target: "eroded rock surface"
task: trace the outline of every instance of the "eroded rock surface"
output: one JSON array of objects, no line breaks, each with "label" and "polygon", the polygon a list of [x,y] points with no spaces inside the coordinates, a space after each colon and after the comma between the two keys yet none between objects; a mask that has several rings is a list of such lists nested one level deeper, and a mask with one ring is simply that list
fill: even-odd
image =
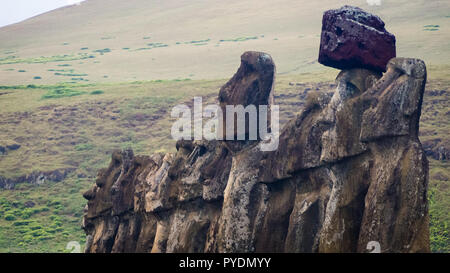
[{"label": "eroded rock surface", "polygon": [[[273,104],[273,89],[275,78],[276,68],[270,55],[262,52],[248,51],[241,55],[241,64],[238,70],[232,78],[220,89],[218,98],[223,115],[223,124],[227,124],[227,107],[230,106],[234,107],[239,106],[246,107],[253,104],[257,112],[261,106],[269,106]],[[245,134],[240,136],[245,139],[249,139],[249,124],[248,115],[245,118]],[[234,125],[234,139],[239,139],[237,128],[237,116],[235,116],[233,121]],[[256,139],[261,140],[259,127],[260,123],[259,119],[256,120]],[[236,149],[240,148],[242,142],[238,142],[228,141],[228,147],[232,147],[237,146]],[[269,127],[270,125],[270,107],[267,113]],[[222,139],[227,139],[225,127],[223,130],[223,135]]]},{"label": "eroded rock surface", "polygon": [[[101,171],[95,185],[83,195],[89,200],[83,222],[87,235],[86,252],[367,252],[368,242],[379,242],[382,252],[429,252],[428,210],[427,201],[428,163],[418,137],[418,128],[426,77],[425,63],[416,59],[395,58],[388,62],[386,74],[359,68],[341,71],[336,80],[337,86],[333,94],[314,92],[308,94],[306,106],[280,132],[278,150],[271,152],[262,152],[258,141],[248,142],[233,141],[232,149],[228,141],[178,141],[176,154],[144,156],[134,156],[131,151],[115,152],[108,168]],[[220,102],[247,105],[249,100],[272,103],[273,83],[265,80],[272,78],[274,70],[242,69],[250,67],[244,53],[241,67],[233,79],[222,88]],[[253,56],[265,56],[261,53],[248,53]],[[258,84],[258,88],[250,87],[249,83]]]},{"label": "eroded rock surface", "polygon": [[58,182],[62,181],[64,179],[71,173],[76,169],[73,168],[68,168],[64,169],[59,169],[52,171],[47,171],[43,172],[39,171],[34,171],[27,175],[23,175],[15,178],[8,178],[0,176],[0,189],[7,189],[9,190],[14,189],[17,184],[24,183],[29,183],[33,185],[40,185],[47,181]]}]

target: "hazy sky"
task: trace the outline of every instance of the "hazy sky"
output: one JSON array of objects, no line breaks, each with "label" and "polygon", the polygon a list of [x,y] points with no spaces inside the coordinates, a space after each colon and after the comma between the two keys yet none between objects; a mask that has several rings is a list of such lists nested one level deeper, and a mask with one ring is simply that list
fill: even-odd
[{"label": "hazy sky", "polygon": [[45,12],[64,6],[78,3],[83,1],[81,0],[0,0],[0,27],[3,26],[19,22],[26,19]]}]

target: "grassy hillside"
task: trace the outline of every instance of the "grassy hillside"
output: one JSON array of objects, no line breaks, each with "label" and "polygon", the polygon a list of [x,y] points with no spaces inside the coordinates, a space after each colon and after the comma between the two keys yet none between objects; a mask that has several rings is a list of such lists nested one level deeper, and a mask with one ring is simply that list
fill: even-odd
[{"label": "grassy hillside", "polygon": [[[421,121],[421,140],[427,149],[434,153],[440,146],[450,148],[449,99],[450,86],[449,41],[450,2],[446,1],[383,1],[383,5],[370,7],[363,1],[278,1],[276,7],[271,0],[223,1],[177,0],[155,1],[87,0],[80,5],[62,8],[11,26],[0,28],[0,177],[14,179],[57,170],[67,170],[68,176],[56,183],[38,179],[43,185],[18,184],[13,190],[0,190],[0,252],[63,252],[69,240],[84,243],[84,234],[80,227],[85,202],[81,195],[94,181],[98,169],[107,165],[113,150],[131,147],[138,154],[174,151],[174,142],[170,137],[170,108],[179,103],[192,103],[192,96],[202,95],[206,104],[215,101],[220,87],[237,69],[241,53],[247,50],[259,50],[271,53],[277,66],[276,103],[280,105],[282,124],[302,108],[306,93],[334,88],[333,80],[339,71],[316,64],[322,12],[346,3],[356,5],[381,16],[387,24],[387,29],[396,35],[398,56],[423,58],[428,65],[429,76]],[[448,161],[437,161],[430,153],[430,201],[432,249],[437,252],[450,252],[450,187],[450,170]]]}]

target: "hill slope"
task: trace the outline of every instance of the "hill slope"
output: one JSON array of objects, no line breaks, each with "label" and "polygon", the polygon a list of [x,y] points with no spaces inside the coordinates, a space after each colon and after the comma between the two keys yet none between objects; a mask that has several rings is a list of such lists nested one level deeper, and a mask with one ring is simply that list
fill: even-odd
[{"label": "hill slope", "polygon": [[[79,227],[85,201],[80,194],[88,189],[100,167],[105,167],[114,149],[130,147],[138,154],[148,154],[158,151],[173,151],[173,141],[170,137],[171,121],[167,112],[173,105],[183,102],[191,103],[194,95],[204,96],[204,103],[216,100],[218,88],[237,70],[241,53],[246,50],[261,50],[271,54],[277,66],[278,75],[275,90],[275,102],[280,105],[283,124],[302,108],[305,95],[310,91],[330,89],[338,71],[317,64],[321,18],[323,10],[340,6],[346,3],[357,5],[382,17],[389,31],[397,36],[398,56],[418,57],[427,61],[429,80],[426,90],[420,128],[420,138],[426,150],[430,152],[430,188],[429,192],[433,251],[450,251],[449,224],[450,168],[448,160],[438,161],[435,155],[440,146],[449,149],[450,132],[448,98],[450,93],[449,38],[450,3],[446,1],[383,1],[383,5],[370,7],[363,1],[286,1],[253,0],[205,1],[88,0],[80,5],[62,8],[0,29],[0,177],[11,179],[36,173],[34,181],[41,182],[39,172],[52,172],[58,169],[71,171],[60,183],[45,182],[38,187],[25,183],[19,184],[12,190],[0,190],[0,252],[64,251],[67,242],[74,240],[83,243],[84,233]],[[12,145],[19,145],[3,154],[1,148]]]},{"label": "hill slope", "polygon": [[[281,74],[306,72],[327,69],[316,63],[320,33],[322,14],[324,10],[338,7],[344,4],[357,5],[380,16],[386,23],[387,29],[397,36],[398,56],[423,58],[427,64],[445,64],[450,56],[448,50],[450,46],[450,2],[444,0],[430,1],[383,1],[382,6],[369,6],[364,0],[354,1],[297,1],[287,0],[277,1],[276,6],[271,0],[232,0],[228,1],[210,0],[206,1],[178,0],[157,1],[137,0],[126,1],[116,0],[88,0],[79,5],[69,6],[52,11],[17,24],[11,25],[0,29],[0,81],[4,84],[41,83],[103,81],[118,82],[136,80],[188,78],[195,79],[228,78],[239,63],[236,57],[246,50],[264,51],[272,55]],[[59,65],[67,66],[63,70]]]}]

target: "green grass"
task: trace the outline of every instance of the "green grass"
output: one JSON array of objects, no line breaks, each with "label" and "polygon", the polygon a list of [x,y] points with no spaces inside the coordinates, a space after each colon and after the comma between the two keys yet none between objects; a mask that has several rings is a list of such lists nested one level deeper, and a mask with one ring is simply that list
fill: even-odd
[{"label": "green grass", "polygon": [[164,48],[169,46],[168,44],[162,43],[149,43],[148,42],[147,47],[138,48],[133,51],[149,50],[157,48]]},{"label": "green grass", "polygon": [[40,98],[45,99],[58,99],[60,98],[77,96],[87,93],[86,92],[75,90],[67,88],[63,88],[59,89],[56,89],[50,90]]},{"label": "green grass", "polygon": [[251,40],[255,40],[259,38],[256,36],[250,36],[248,37],[241,37],[229,39],[222,39],[218,41],[220,42],[242,42]]},{"label": "green grass", "polygon": [[440,25],[425,25],[423,30],[426,31],[438,31],[440,27]]},{"label": "green grass", "polygon": [[97,95],[104,94],[104,91],[100,90],[95,90],[89,93],[92,95]]},{"label": "green grass", "polygon": [[183,43],[186,44],[200,45],[204,45],[206,44],[210,41],[212,40],[208,38],[209,39],[199,40],[195,40]]},{"label": "green grass", "polygon": [[74,72],[74,69],[49,69],[46,71],[55,72]]},{"label": "green grass", "polygon": [[82,81],[88,81],[90,80],[80,77],[78,78],[72,78],[70,79],[74,82],[71,83],[74,83]]},{"label": "green grass", "polygon": [[25,63],[26,64],[47,63],[52,62],[60,62],[67,61],[80,60],[92,58],[95,58],[95,55],[83,53],[80,53],[76,54],[70,54],[50,56],[45,57],[43,56],[35,58],[20,58],[16,56],[7,56],[9,57],[0,58],[0,65],[11,64]]},{"label": "green grass", "polygon": [[94,147],[94,145],[87,143],[81,143],[83,144],[78,144],[74,147],[76,151],[81,151],[92,150]]},{"label": "green grass", "polygon": [[[85,202],[81,195],[85,188],[88,188],[91,182],[87,179],[80,179],[71,177],[59,183],[56,187],[54,183],[45,183],[38,187],[24,184],[12,191],[0,191],[0,215],[3,220],[0,220],[0,252],[66,252],[65,248],[68,242],[73,241],[78,241],[83,246],[85,242],[85,233],[80,229],[82,213]],[[34,207],[28,207],[24,204],[32,200]]]},{"label": "green grass", "polygon": [[79,74],[75,73],[63,73],[58,72],[54,73],[54,75],[59,76],[75,77],[89,76],[88,75],[88,74],[83,73]]},{"label": "green grass", "polygon": [[[430,175],[429,192],[428,196],[429,200],[430,224],[430,238],[432,251],[437,252],[450,253],[450,215],[449,211],[450,207],[450,187],[448,186],[450,178],[450,163],[433,160],[430,161]],[[446,181],[440,180],[442,179],[449,179]]]},{"label": "green grass", "polygon": [[95,50],[92,52],[99,53],[102,55],[106,53],[112,52],[111,51],[111,49],[107,48],[102,49]]}]

